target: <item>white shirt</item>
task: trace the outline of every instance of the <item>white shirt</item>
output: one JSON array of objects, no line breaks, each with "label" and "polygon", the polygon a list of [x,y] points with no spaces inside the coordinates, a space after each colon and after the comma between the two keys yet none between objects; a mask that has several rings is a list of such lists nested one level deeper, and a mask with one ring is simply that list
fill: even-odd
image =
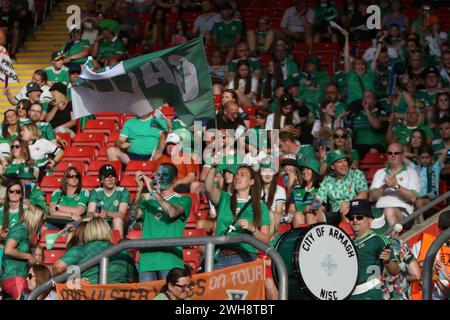
[{"label": "white shirt", "polygon": [[9,144],[7,143],[0,143],[0,159],[4,159],[6,157],[11,157],[11,149]]},{"label": "white shirt", "polygon": [[[399,196],[399,192],[396,191],[392,188],[387,188],[377,202],[376,205],[377,208],[383,208],[396,207],[405,208],[408,214],[412,214],[414,210],[414,206],[411,204],[406,202]],[[399,185],[409,190],[419,194],[420,190],[420,183],[419,176],[413,168],[404,166],[400,172],[396,176]],[[373,190],[380,188],[385,182],[386,172],[387,168],[383,168],[378,170],[375,174],[370,189]]]},{"label": "white shirt", "polygon": [[[365,52],[363,56],[363,59],[367,62],[371,61],[374,59],[376,51],[376,47],[369,47]],[[387,51],[389,58],[394,59],[400,58],[399,57],[397,50],[393,48],[390,47],[389,46]]]},{"label": "white shirt", "polygon": [[59,148],[54,144],[48,140],[46,139],[41,139],[43,138],[36,140],[34,143],[29,145],[29,149],[31,158],[36,161],[36,160],[40,160],[44,158],[47,154],[52,154],[56,155],[57,152]]},{"label": "white shirt", "polygon": [[[293,32],[299,32],[303,33],[304,32],[304,28],[303,23],[298,15],[295,7],[290,7],[284,12],[281,23],[280,22],[280,27],[289,29],[288,30],[288,31]],[[306,13],[305,15],[306,19],[309,23],[313,24],[315,20],[315,11],[310,8],[308,8]]]},{"label": "white shirt", "polygon": [[[273,130],[274,126],[274,119],[275,113],[271,113],[266,119],[266,123],[265,128],[267,130]],[[295,110],[293,116],[293,124],[294,126],[300,124],[301,120],[297,110]],[[285,116],[283,115],[281,115],[280,122],[280,129],[284,127],[285,125]]]},{"label": "white shirt", "polygon": [[[268,208],[273,212],[275,212],[276,206],[279,203],[285,204],[286,200],[286,192],[284,188],[279,185],[277,185],[273,201],[271,208]],[[264,194],[264,190],[262,190],[262,194],[264,202],[267,203],[268,199],[268,194]]]},{"label": "white shirt", "polygon": [[[246,81],[245,79],[239,79],[239,84],[237,88],[235,89],[234,80],[233,78],[229,83],[228,88],[229,89],[238,90],[241,86],[245,89],[242,91],[245,91]],[[257,94],[258,84],[258,80],[256,77],[252,77],[251,80],[251,89],[249,90],[255,94]]]},{"label": "white shirt", "polygon": [[212,29],[215,23],[222,21],[221,15],[217,13],[213,13],[207,18],[203,15],[197,17],[194,22],[194,28],[198,30],[200,35],[204,37],[206,32],[211,32]]}]

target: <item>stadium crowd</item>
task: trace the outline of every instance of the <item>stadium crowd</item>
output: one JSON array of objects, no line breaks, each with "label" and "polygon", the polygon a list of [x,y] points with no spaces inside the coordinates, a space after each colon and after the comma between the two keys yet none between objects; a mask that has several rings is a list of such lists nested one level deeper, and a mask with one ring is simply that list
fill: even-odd
[{"label": "stadium crowd", "polygon": [[[358,239],[362,235],[356,226],[366,223],[366,230],[391,243],[389,252],[377,252],[386,267],[383,274],[383,299],[410,299],[420,291],[422,255],[413,252],[406,242],[384,236],[386,230],[445,192],[450,182],[450,27],[441,15],[450,13],[439,1],[377,1],[382,13],[381,30],[367,28],[369,0],[194,1],[108,1],[102,6],[94,0],[87,0],[81,24],[69,27],[69,41],[51,55],[51,65],[44,70],[36,70],[30,82],[15,97],[6,87],[4,93],[13,107],[5,112],[1,130],[0,243],[2,254],[2,290],[9,298],[18,299],[37,283],[29,281],[37,276],[48,279],[49,270],[39,270],[45,261],[45,235],[61,231],[67,241],[62,255],[50,264],[54,275],[67,271],[68,266],[86,261],[118,241],[135,236],[146,238],[182,237],[188,229],[197,230],[199,235],[249,234],[273,246],[281,234],[289,229],[324,222],[339,226]],[[71,99],[71,86],[80,74],[82,65],[92,56],[95,70],[114,65],[123,60],[183,43],[198,36],[204,39],[213,89],[216,118],[204,122],[200,133],[180,121],[169,100],[154,112],[140,117],[130,115],[98,114],[74,120]],[[164,280],[171,269],[189,262],[195,272],[202,272],[203,249],[198,247],[194,261],[185,261],[182,248],[142,250],[135,262],[127,251],[110,258],[109,283]],[[0,16],[13,58],[28,26],[23,24],[26,2],[1,0]],[[252,261],[263,256],[252,246],[242,244],[221,246],[216,258],[215,269]],[[448,299],[449,266],[447,261],[436,260],[435,299]],[[196,134],[206,135],[202,151],[214,143],[223,147],[203,156],[203,162],[198,164],[193,142]],[[360,215],[352,212],[351,204],[356,200],[371,201],[371,213]],[[278,293],[267,265],[266,293],[267,299],[277,299]],[[99,283],[98,266],[82,272],[83,283]],[[92,150],[87,162],[76,161],[78,147]],[[448,215],[443,214],[439,226],[443,230],[450,225]],[[408,9],[420,7],[416,16],[407,15]],[[55,299],[54,292],[48,292],[42,298]],[[100,125],[113,121],[111,129]],[[90,185],[87,181],[90,175],[96,179]],[[428,216],[437,212],[435,208],[427,211]],[[242,141],[245,149],[234,148]]]}]

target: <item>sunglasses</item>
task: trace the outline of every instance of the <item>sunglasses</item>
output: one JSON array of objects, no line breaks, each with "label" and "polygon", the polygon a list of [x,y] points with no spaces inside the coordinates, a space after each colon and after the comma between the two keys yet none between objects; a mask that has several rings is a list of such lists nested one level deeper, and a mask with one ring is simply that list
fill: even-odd
[{"label": "sunglasses", "polygon": [[15,144],[11,146],[13,147],[11,148],[20,149],[21,147],[22,146]]},{"label": "sunglasses", "polygon": [[187,291],[186,292],[192,289],[194,285],[193,283],[188,283],[190,284],[183,285],[177,284],[173,284],[178,287],[183,291]]},{"label": "sunglasses", "polygon": [[386,153],[389,155],[399,155],[403,153],[401,152],[392,152],[390,151]]},{"label": "sunglasses", "polygon": [[336,134],[334,135],[334,139],[346,139],[347,137],[347,135],[345,134],[342,135]]},{"label": "sunglasses", "polygon": [[17,193],[15,194],[19,195],[23,192],[19,189],[11,189],[7,192],[9,192],[9,194]]},{"label": "sunglasses", "polygon": [[80,175],[76,174],[70,174],[66,176],[68,177],[66,178],[73,179],[74,178],[79,179],[80,177]]},{"label": "sunglasses", "polygon": [[30,273],[28,273],[27,278],[31,280],[34,276],[35,277],[36,276]]},{"label": "sunglasses", "polygon": [[348,218],[349,221],[354,221],[355,219],[359,221],[361,221],[366,217],[362,215],[353,215],[349,217]]}]

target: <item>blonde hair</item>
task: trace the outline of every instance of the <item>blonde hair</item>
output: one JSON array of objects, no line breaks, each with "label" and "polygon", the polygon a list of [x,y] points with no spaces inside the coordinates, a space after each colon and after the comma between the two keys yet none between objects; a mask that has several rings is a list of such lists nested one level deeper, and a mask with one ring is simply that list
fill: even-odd
[{"label": "blonde hair", "polygon": [[68,101],[68,97],[62,93],[56,90],[55,89],[52,93],[53,99],[55,102],[55,107],[57,107],[62,101],[65,105]]},{"label": "blonde hair", "polygon": [[23,127],[27,128],[31,133],[31,139],[34,140],[38,139],[41,137],[41,133],[40,130],[36,124],[32,123],[29,123],[22,126]]},{"label": "blonde hair", "polygon": [[94,217],[87,223],[85,231],[84,238],[85,243],[96,241],[103,241],[112,242],[112,232],[111,228],[107,222],[101,217]]},{"label": "blonde hair", "polygon": [[33,204],[30,204],[27,209],[28,210],[24,211],[20,221],[25,224],[27,231],[28,229],[29,239],[29,243],[33,245],[34,245],[34,234],[38,231],[39,227],[40,229],[41,221],[46,218],[46,214],[44,210],[40,207]]}]

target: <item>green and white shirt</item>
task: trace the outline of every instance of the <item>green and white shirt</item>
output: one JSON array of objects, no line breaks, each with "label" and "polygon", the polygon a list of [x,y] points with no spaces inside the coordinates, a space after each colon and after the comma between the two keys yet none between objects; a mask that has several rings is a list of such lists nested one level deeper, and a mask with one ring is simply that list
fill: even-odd
[{"label": "green and white shirt", "polygon": [[325,177],[318,190],[316,198],[321,201],[325,205],[328,201],[331,206],[331,210],[334,212],[338,211],[341,203],[348,202],[354,198],[357,194],[368,190],[367,181],[362,171],[353,169],[349,169],[349,173],[341,179],[338,179],[333,173]]},{"label": "green and white shirt", "polygon": [[55,83],[57,82],[61,82],[66,84],[70,82],[69,75],[69,70],[67,67],[63,66],[60,70],[55,70],[54,66],[50,66],[45,69],[47,76],[48,81],[51,81]]},{"label": "green and white shirt", "polygon": [[234,46],[236,45],[236,36],[243,36],[243,26],[241,21],[237,19],[233,19],[232,21],[228,22],[223,21],[217,22],[214,25],[211,32],[213,35],[217,37],[219,45]]},{"label": "green and white shirt", "polygon": [[[130,202],[130,196],[129,191],[125,188],[117,186],[113,192],[109,196],[102,187],[95,188],[91,193],[89,197],[89,202],[101,203],[103,210],[113,212],[117,212],[121,203],[125,203],[128,205]],[[112,219],[111,217],[104,218],[108,221]]]},{"label": "green and white shirt", "polygon": [[61,190],[55,190],[52,194],[50,202],[50,204],[54,203],[58,205],[73,207],[76,207],[81,206],[84,208],[86,208],[88,201],[89,195],[89,191],[85,189],[81,189],[80,193],[69,196],[70,195],[63,195]]}]

